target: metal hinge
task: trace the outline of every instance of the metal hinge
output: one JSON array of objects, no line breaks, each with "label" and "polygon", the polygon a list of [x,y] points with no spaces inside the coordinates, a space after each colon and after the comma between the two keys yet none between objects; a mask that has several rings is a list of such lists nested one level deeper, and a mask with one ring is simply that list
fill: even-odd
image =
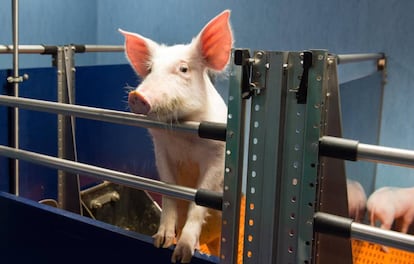
[{"label": "metal hinge", "polygon": [[[261,69],[259,69],[259,66],[262,66],[265,54],[263,51],[259,51],[255,52],[254,56],[250,58],[249,50],[245,49],[239,49],[235,50],[234,63],[237,65],[242,66],[242,82],[241,80],[242,98],[245,99],[249,99],[251,96],[259,94],[261,89],[265,88],[265,84],[261,82],[263,74]],[[264,66],[267,70],[269,67],[269,63],[265,63]]]}]

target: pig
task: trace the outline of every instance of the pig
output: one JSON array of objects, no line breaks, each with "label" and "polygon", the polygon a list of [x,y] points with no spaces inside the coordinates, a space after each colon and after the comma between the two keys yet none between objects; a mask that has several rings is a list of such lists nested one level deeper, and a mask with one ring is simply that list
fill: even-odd
[{"label": "pig", "polygon": [[[128,101],[130,109],[133,113],[145,115],[150,119],[170,123],[179,123],[189,121],[207,121],[225,123],[227,119],[227,107],[225,102],[213,85],[209,77],[209,73],[219,73],[225,71],[229,61],[233,44],[233,36],[230,24],[230,10],[226,10],[206,24],[199,34],[188,44],[183,44],[168,46],[161,44],[135,33],[119,30],[125,36],[125,51],[127,59],[142,81],[135,90],[129,92]],[[172,184],[176,184],[198,189],[200,188],[215,191],[223,191],[225,145],[223,142],[199,138],[195,135],[175,131],[150,128],[148,129],[153,141],[156,166],[161,181]],[[187,203],[163,195],[162,200],[162,211],[158,231],[153,237],[155,246],[167,248],[176,244],[170,262],[177,262],[188,263],[199,246],[202,235],[202,230],[207,230],[211,233],[218,233],[212,238],[206,238],[207,242],[211,242],[219,248],[220,232],[213,232],[211,230],[217,229],[218,224],[221,228],[220,212],[199,206],[192,202]],[[209,222],[213,222],[215,226],[209,226]]]},{"label": "pig", "polygon": [[365,215],[366,209],[366,204],[367,200],[365,192],[363,188],[359,182],[357,181],[351,180],[347,180],[347,189],[348,203],[348,207],[349,217],[354,219],[355,221],[360,222],[362,221]]},{"label": "pig", "polygon": [[[368,198],[367,205],[367,209],[370,216],[370,222],[374,227],[378,219],[381,223],[380,227],[384,229],[391,230],[394,220],[397,220],[397,225],[396,230],[406,234],[410,226],[414,219],[414,188],[383,187],[377,190]],[[388,251],[386,247],[382,247],[383,251]]]}]

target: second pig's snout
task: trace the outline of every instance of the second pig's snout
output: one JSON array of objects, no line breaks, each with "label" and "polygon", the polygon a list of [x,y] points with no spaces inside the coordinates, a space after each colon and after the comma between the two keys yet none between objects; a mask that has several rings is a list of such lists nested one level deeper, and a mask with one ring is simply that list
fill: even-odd
[{"label": "second pig's snout", "polygon": [[144,114],[144,115],[148,114],[151,108],[151,107],[148,101],[142,94],[137,91],[131,91],[128,96],[128,103],[130,108],[133,113],[140,114]]}]

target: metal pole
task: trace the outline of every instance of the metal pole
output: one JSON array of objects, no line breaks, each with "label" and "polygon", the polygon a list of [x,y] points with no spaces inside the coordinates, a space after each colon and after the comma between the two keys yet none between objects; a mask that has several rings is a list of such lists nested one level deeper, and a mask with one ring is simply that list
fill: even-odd
[{"label": "metal pole", "polygon": [[357,223],[352,219],[330,214],[322,212],[317,212],[314,216],[314,231],[317,232],[345,238],[352,238],[359,239],[400,249],[414,252],[414,236],[390,230],[387,230],[372,226]]},{"label": "metal pole", "polygon": [[353,222],[351,225],[351,237],[356,239],[360,239],[375,243],[400,249],[409,251],[414,252],[414,236],[413,236],[398,232],[389,230],[386,230],[375,227]]},{"label": "metal pole", "polygon": [[124,50],[124,46],[122,45],[84,45],[85,47],[85,52],[123,52]]},{"label": "metal pole", "polygon": [[41,45],[19,45],[16,49],[14,45],[0,45],[0,54],[3,53],[7,53],[5,54],[11,53],[15,53],[13,52],[17,51],[20,53],[35,54],[39,54],[44,53],[45,49],[45,46]]},{"label": "metal pole", "polygon": [[[13,53],[17,49],[19,53],[32,54],[44,54],[45,52],[49,54],[48,50],[52,50],[57,51],[58,46],[36,45],[21,45],[17,46],[17,48],[13,45],[0,45],[0,53]],[[124,52],[124,46],[120,45],[91,45],[87,44],[85,45],[75,45],[75,52],[81,52],[79,53],[88,52]]]},{"label": "metal pole", "polygon": [[0,155],[15,159],[19,159],[57,169],[63,170],[77,174],[81,174],[90,176],[138,189],[146,190],[181,199],[192,201],[194,201],[197,190],[191,188],[175,185],[168,184],[155,180],[130,174],[94,166],[82,163],[67,160],[32,152],[0,145]]},{"label": "metal pole", "polygon": [[338,65],[339,64],[352,63],[365,61],[374,60],[384,59],[385,57],[384,53],[366,53],[364,54],[340,54],[336,55]]},{"label": "metal pole", "polygon": [[[13,40],[13,45],[14,49],[13,56],[13,92],[15,97],[19,97],[19,53],[17,48],[19,41],[19,31],[18,33],[19,26],[18,22],[19,20],[18,13],[19,15],[18,8],[19,5],[18,0],[12,0],[12,8]],[[19,109],[15,108],[13,112],[13,123],[14,121],[13,128],[13,142],[14,148],[19,149]],[[13,193],[18,196],[19,194],[19,161],[14,159],[14,170],[13,189]]]},{"label": "metal pole", "polygon": [[354,140],[328,136],[324,136],[320,138],[319,147],[319,155],[353,161],[362,160],[380,163],[385,163],[393,165],[414,168],[414,151],[410,150],[379,146],[360,143],[358,141]]},{"label": "metal pole", "polygon": [[[64,104],[54,102],[39,100],[24,98],[16,98],[9,96],[0,95],[0,104],[12,107],[18,107],[30,110],[41,111],[58,114],[78,116],[77,117],[102,121],[126,125],[136,126],[148,128],[154,128],[174,130],[195,134],[199,133],[200,123],[198,122],[186,122],[179,124],[173,124],[151,120],[142,115],[138,115],[133,113],[111,110],[84,106]],[[225,124],[217,123],[215,124],[219,127],[225,129]],[[214,125],[215,123],[210,123]]]},{"label": "metal pole", "polygon": [[375,162],[382,163],[386,163],[394,165],[404,166],[414,168],[414,151],[410,150],[394,148],[379,146],[365,144],[359,143],[357,149],[357,156],[358,160],[362,160]]}]

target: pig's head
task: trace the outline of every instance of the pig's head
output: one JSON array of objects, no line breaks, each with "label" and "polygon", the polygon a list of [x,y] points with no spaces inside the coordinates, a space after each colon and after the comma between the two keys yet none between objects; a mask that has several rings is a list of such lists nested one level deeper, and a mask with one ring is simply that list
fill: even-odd
[{"label": "pig's head", "polygon": [[229,22],[230,11],[226,10],[209,22],[193,40],[190,44],[169,46],[162,45],[140,35],[120,30],[125,37],[125,52],[130,63],[138,75],[142,78],[142,82],[135,90],[130,92],[128,98],[129,106],[132,112],[146,115],[151,118],[163,121],[185,121],[189,120],[200,121],[204,112],[213,105],[218,94],[212,84],[208,75],[208,71],[220,72],[225,68],[229,60],[233,41],[231,28]]}]

